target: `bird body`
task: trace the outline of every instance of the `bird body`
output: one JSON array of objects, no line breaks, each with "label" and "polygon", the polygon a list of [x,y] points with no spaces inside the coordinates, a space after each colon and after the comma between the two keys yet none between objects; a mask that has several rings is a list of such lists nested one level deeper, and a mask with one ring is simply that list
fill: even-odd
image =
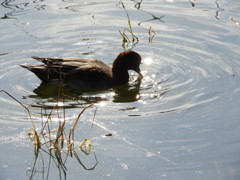
[{"label": "bird body", "polygon": [[128,70],[133,70],[137,72],[141,76],[140,70],[141,56],[137,53],[133,51],[126,51],[121,53],[120,53],[114,61],[112,67],[107,65],[101,61],[94,59],[72,58],[47,58],[31,57],[43,63],[42,64],[33,66],[29,66],[21,65],[23,67],[33,72],[38,78],[44,82],[51,83],[56,82],[60,82],[74,88],[106,88],[115,86],[127,83],[129,81],[129,77]]}]

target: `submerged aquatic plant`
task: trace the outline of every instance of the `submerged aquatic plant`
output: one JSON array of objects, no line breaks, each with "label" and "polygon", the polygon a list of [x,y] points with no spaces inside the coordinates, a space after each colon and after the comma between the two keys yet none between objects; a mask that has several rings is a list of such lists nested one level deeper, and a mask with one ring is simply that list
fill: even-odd
[{"label": "submerged aquatic plant", "polygon": [[[91,104],[83,108],[78,115],[73,125],[70,129],[67,129],[66,124],[66,116],[64,107],[63,109],[63,119],[62,119],[59,111],[61,107],[57,104],[48,112],[43,103],[41,110],[41,127],[37,127],[34,122],[30,110],[22,103],[6,91],[1,89],[0,91],[6,94],[15,101],[19,104],[25,109],[32,124],[32,126],[29,131],[28,135],[30,139],[33,143],[34,149],[34,162],[31,168],[27,172],[29,179],[33,179],[37,173],[41,173],[43,178],[44,179],[48,179],[50,175],[50,171],[52,162],[55,164],[58,170],[60,179],[66,179],[67,170],[66,163],[69,156],[74,157],[81,166],[86,170],[93,170],[97,166],[98,162],[95,152],[92,153],[92,149],[93,145],[90,139],[86,138],[79,147],[78,149],[75,149],[75,139],[74,141],[75,130],[80,120],[81,115],[88,109],[93,107],[95,109],[93,117],[93,122],[96,114],[97,107]],[[79,156],[79,152],[83,152],[83,154],[88,155],[93,154],[95,162],[92,166],[88,167],[82,162]],[[54,128],[52,120],[54,118],[53,112],[55,109],[57,112],[58,126]],[[37,166],[37,162],[42,164],[41,171]],[[45,161],[49,161],[46,165]]]}]

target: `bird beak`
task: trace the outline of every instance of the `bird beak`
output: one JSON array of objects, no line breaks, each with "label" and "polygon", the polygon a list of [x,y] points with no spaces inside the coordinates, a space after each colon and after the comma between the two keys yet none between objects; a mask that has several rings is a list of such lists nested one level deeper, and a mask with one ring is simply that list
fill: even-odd
[{"label": "bird beak", "polygon": [[139,78],[142,79],[143,79],[143,74],[142,76],[141,71],[139,67],[136,71],[139,75]]}]

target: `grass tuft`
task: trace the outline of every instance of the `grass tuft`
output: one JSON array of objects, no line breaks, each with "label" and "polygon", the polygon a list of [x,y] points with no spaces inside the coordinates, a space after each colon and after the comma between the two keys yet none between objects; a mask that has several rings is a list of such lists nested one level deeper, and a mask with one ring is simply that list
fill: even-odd
[{"label": "grass tuft", "polygon": [[[93,170],[97,166],[98,162],[95,152],[92,152],[93,146],[91,140],[88,138],[85,139],[79,147],[75,149],[75,141],[74,139],[75,131],[83,113],[88,109],[95,108],[93,117],[93,121],[94,121],[97,109],[97,108],[93,103],[83,108],[78,115],[74,123],[70,129],[67,128],[66,123],[65,112],[64,107],[60,107],[57,105],[52,108],[48,114],[47,111],[43,103],[41,110],[41,128],[36,128],[37,126],[34,122],[30,110],[22,103],[6,91],[1,89],[0,92],[4,93],[11,98],[25,109],[30,120],[32,125],[28,133],[29,138],[33,142],[34,150],[34,156],[35,156],[33,165],[27,173],[29,179],[33,179],[37,173],[41,173],[44,179],[48,179],[50,172],[51,163],[54,162],[59,172],[59,179],[66,179],[67,168],[66,165],[67,159],[70,157],[74,157],[81,166],[86,170]],[[95,162],[92,166],[88,167],[82,162],[79,156],[81,152],[85,155],[93,154]],[[58,124],[56,128],[52,121],[54,115],[53,111],[57,111]],[[37,162],[43,162],[42,170],[37,170]],[[45,169],[46,166],[44,157],[47,156],[48,162],[48,167],[49,168]],[[61,119],[60,108],[63,108],[63,120]],[[41,159],[38,158],[41,157]]]}]

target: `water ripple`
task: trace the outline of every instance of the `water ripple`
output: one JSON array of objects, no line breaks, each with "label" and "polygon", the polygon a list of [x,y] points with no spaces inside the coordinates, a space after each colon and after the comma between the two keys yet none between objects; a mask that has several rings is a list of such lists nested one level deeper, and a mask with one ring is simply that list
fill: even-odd
[{"label": "water ripple", "polygon": [[[1,27],[0,36],[1,41],[0,56],[0,90],[4,89],[31,110],[35,123],[41,122],[43,104],[47,112],[58,113],[51,110],[57,105],[65,108],[66,116],[67,125],[72,125],[82,108],[91,103],[98,107],[95,121],[91,120],[94,112],[86,111],[81,118],[78,128],[80,135],[90,137],[93,141],[96,152],[103,160],[98,167],[102,170],[94,173],[87,173],[90,179],[95,179],[103,174],[132,179],[132,170],[140,174],[142,179],[155,179],[162,176],[171,179],[193,179],[197,176],[201,179],[229,179],[226,174],[239,170],[239,163],[235,161],[239,146],[239,85],[240,70],[239,51],[239,27],[228,17],[239,17],[237,3],[232,4],[228,1],[186,1],[182,0],[124,1],[131,22],[133,34],[140,40],[134,45],[129,43],[129,47],[141,54],[143,60],[141,66],[142,73],[144,77],[141,81],[134,72],[130,72],[130,83],[122,86],[98,91],[86,92],[64,88],[66,96],[63,102],[59,102],[58,93],[58,87],[43,83],[30,72],[17,65],[21,64],[32,65],[39,63],[32,60],[30,56],[53,57],[72,57],[95,58],[99,59],[110,65],[118,53],[123,50],[123,40],[119,32],[128,27],[129,23],[125,11],[115,2],[109,0],[98,2],[86,2],[78,0],[48,1],[39,0],[29,1],[22,1],[6,0],[0,4]],[[23,144],[23,151],[27,150],[24,145],[30,145],[26,135],[31,125],[30,120],[21,105],[4,93],[0,93],[1,125],[1,137],[3,151],[7,152],[12,149],[12,144]],[[21,153],[18,148],[13,158],[10,154],[5,161],[16,165],[15,160],[20,157],[26,159],[27,154]],[[17,172],[14,168],[4,169],[5,174],[20,174],[17,167]],[[68,168],[79,178],[79,167]],[[58,124],[59,116],[52,116],[53,125]],[[155,34],[150,43],[150,31]],[[222,176],[216,176],[216,169]],[[110,133],[111,137],[101,136]],[[131,173],[124,173],[127,169]]]}]

